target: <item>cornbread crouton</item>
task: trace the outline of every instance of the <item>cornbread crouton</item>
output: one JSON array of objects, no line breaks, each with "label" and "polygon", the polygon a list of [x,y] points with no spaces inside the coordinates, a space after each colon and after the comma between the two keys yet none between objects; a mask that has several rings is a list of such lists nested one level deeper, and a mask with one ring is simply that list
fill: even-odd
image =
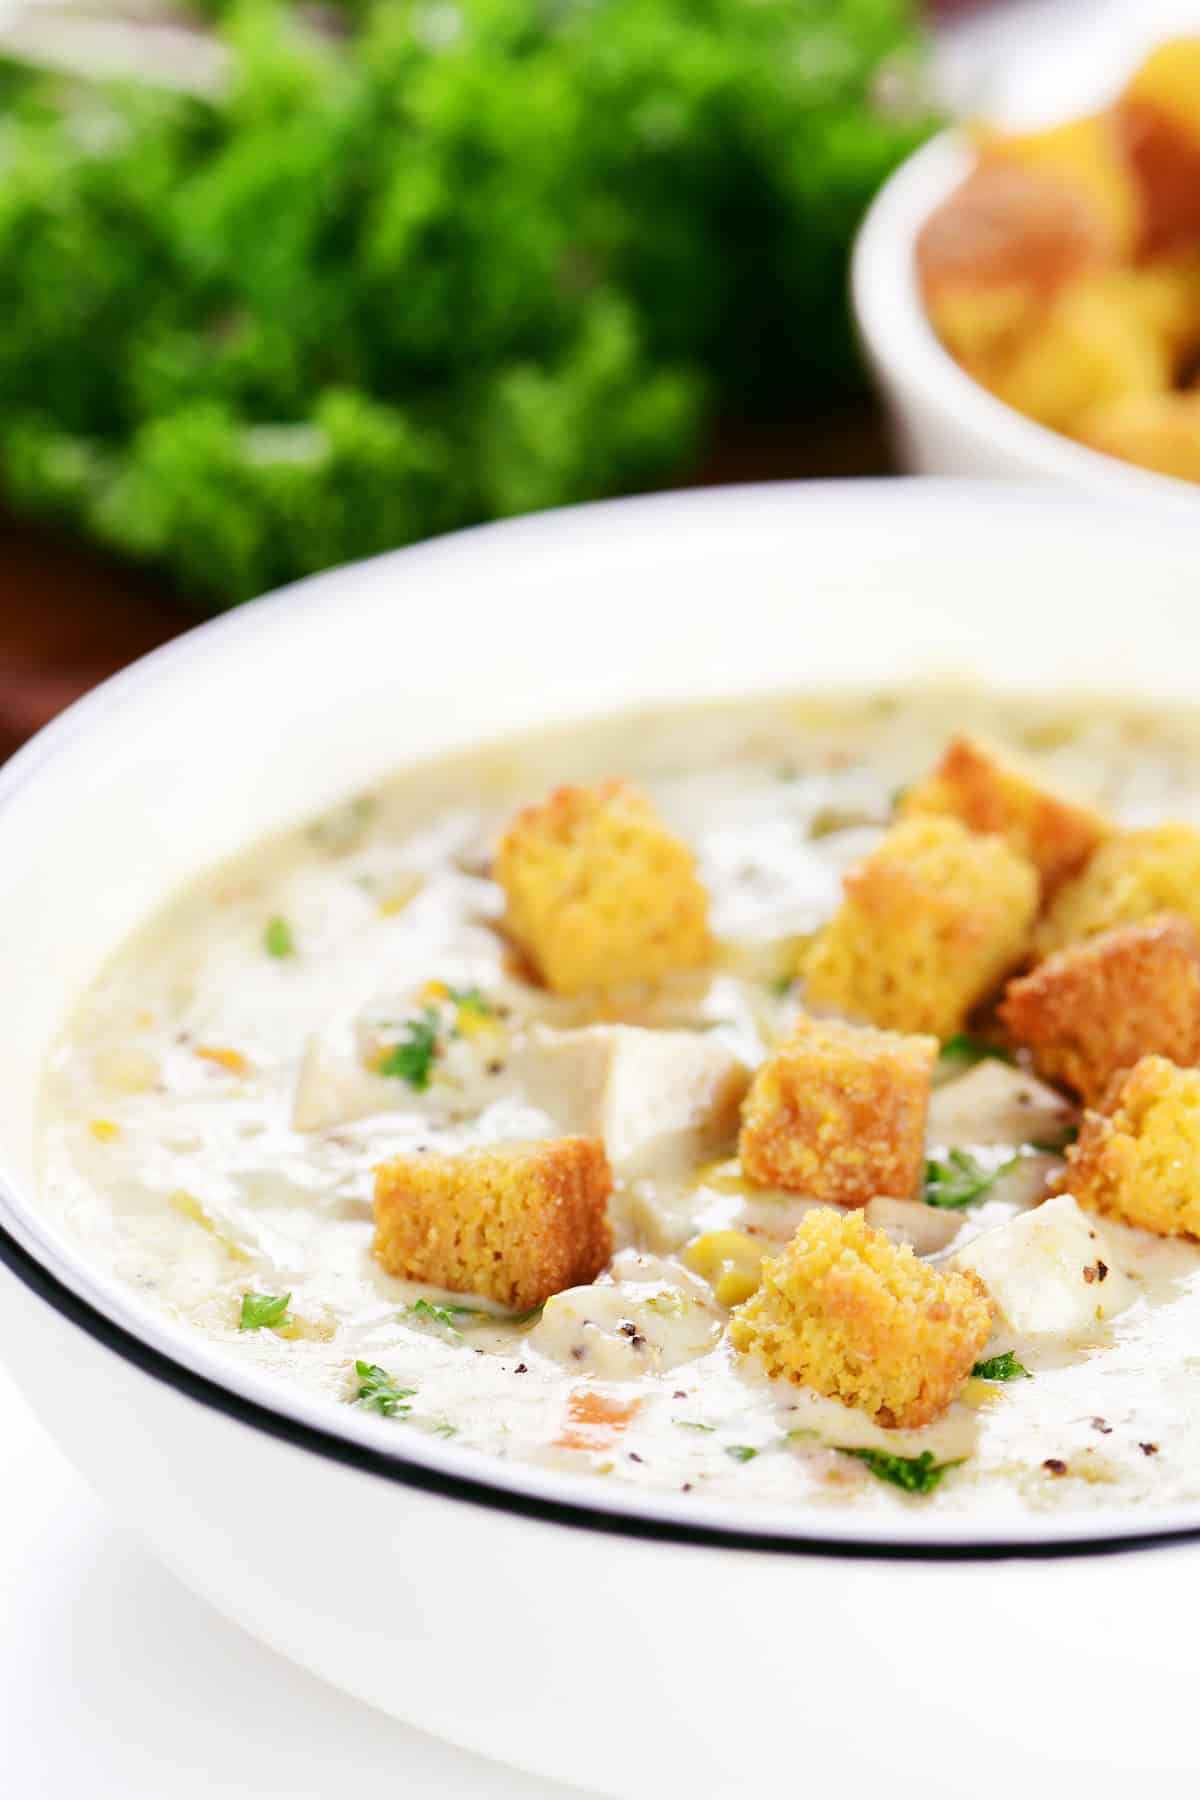
[{"label": "cornbread crouton", "polygon": [[1015,1042],[1032,1050],[1038,1072],[1073,1089],[1088,1105],[1098,1105],[1116,1072],[1129,1068],[1143,1056],[1156,1053],[1186,1066],[1200,1061],[1200,938],[1190,920],[1166,915],[1140,924],[1119,927],[1053,954],[1028,975],[1010,983],[999,1014]]},{"label": "cornbread crouton", "polygon": [[969,1012],[1008,974],[1024,954],[1039,901],[1039,876],[1034,866],[997,836],[973,833],[954,818],[929,816],[901,821],[886,834],[871,855],[845,875],[843,904],[810,950],[804,967],[808,1001],[865,1018],[883,1028],[948,1037],[962,1029]]},{"label": "cornbread crouton", "polygon": [[670,971],[703,963],[712,955],[707,894],[699,881],[690,849],[664,827],[648,798],[636,787],[615,779],[594,787],[560,787],[543,804],[526,808],[513,819],[498,846],[495,874],[507,897],[507,930],[551,990],[564,994],[660,978]]},{"label": "cornbread crouton", "polygon": [[1075,434],[1083,444],[1102,453],[1177,479],[1200,482],[1200,391],[1128,396],[1090,409],[1078,423]]},{"label": "cornbread crouton", "polygon": [[949,1259],[950,1268],[969,1269],[984,1282],[999,1320],[1023,1336],[1076,1337],[1122,1311],[1136,1296],[1136,1287],[1119,1267],[1117,1255],[1093,1220],[1089,1219],[1069,1195],[1062,1195],[1021,1213],[997,1227],[980,1233]]},{"label": "cornbread crouton", "polygon": [[1139,185],[1143,247],[1153,248],[1186,240],[1200,234],[1200,38],[1175,39],[1159,46],[1136,71],[1115,106],[1115,120],[1122,139],[1124,153]]},{"label": "cornbread crouton", "polygon": [[1072,1195],[1082,1208],[1164,1236],[1200,1237],[1200,1069],[1183,1069],[1164,1057],[1151,1054],[1113,1082],[1102,1112],[1087,1112],[1077,1141],[1068,1152],[1068,1165],[1056,1183],[1058,1191]]},{"label": "cornbread crouton", "polygon": [[951,741],[931,776],[908,792],[901,806],[901,816],[946,815],[957,817],[973,831],[998,834],[1039,868],[1044,896],[1050,896],[1063,881],[1077,873],[1111,828],[1103,817],[1090,806],[1047,785],[1038,773],[1017,757],[976,737],[960,736]]},{"label": "cornbread crouton", "polygon": [[602,1143],[594,1138],[563,1139],[495,1145],[451,1155],[405,1154],[382,1165],[376,1172],[374,1254],[393,1277],[430,1282],[451,1291],[478,1294],[519,1311],[534,1307],[564,1288],[593,1281],[612,1255],[612,1234],[607,1209],[612,1179]]},{"label": "cornbread crouton", "polygon": [[731,1142],[737,1128],[738,1110],[750,1080],[749,1069],[725,1044],[705,1033],[648,1029],[622,1025],[594,1025],[566,1031],[536,1027],[512,1059],[512,1072],[533,1105],[546,1111],[559,1129],[603,1138],[611,1165],[621,1174],[640,1174],[690,1166]]},{"label": "cornbread crouton", "polygon": [[1080,876],[1063,885],[1035,932],[1034,949],[1041,956],[1121,924],[1137,922],[1159,913],[1175,913],[1188,919],[1200,930],[1200,830],[1183,823],[1171,823],[1117,834],[1100,846]]},{"label": "cornbread crouton", "polygon": [[730,1337],[737,1351],[759,1353],[770,1376],[787,1378],[865,1412],[885,1427],[921,1427],[944,1414],[968,1375],[992,1328],[992,1306],[982,1282],[970,1271],[945,1272],[929,1268],[907,1246],[894,1247],[857,1212],[843,1213],[822,1207],[809,1212],[783,1254],[764,1263],[759,1291],[731,1314]]},{"label": "cornbread crouton", "polygon": [[1111,254],[1124,259],[1134,253],[1142,233],[1142,203],[1137,180],[1128,163],[1122,131],[1106,110],[1031,132],[1006,133],[984,128],[978,135],[980,158],[985,165],[1019,168],[1056,184],[1086,207]]},{"label": "cornbread crouton", "polygon": [[923,1171],[930,1074],[939,1047],[933,1037],[908,1036],[832,1022],[802,1019],[790,1039],[765,1062],[755,1076],[743,1106],[739,1151],[744,1174],[761,1185],[794,1190],[821,1201],[859,1207],[879,1193],[903,1198],[913,1194]]}]

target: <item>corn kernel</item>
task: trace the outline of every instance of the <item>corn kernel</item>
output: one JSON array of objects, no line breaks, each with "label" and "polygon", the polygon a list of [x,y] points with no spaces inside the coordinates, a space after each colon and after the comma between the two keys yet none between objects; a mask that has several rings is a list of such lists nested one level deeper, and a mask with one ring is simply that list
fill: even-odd
[{"label": "corn kernel", "polygon": [[112,1141],[120,1135],[120,1128],[114,1121],[104,1118],[90,1120],[88,1129],[96,1140],[103,1143]]}]

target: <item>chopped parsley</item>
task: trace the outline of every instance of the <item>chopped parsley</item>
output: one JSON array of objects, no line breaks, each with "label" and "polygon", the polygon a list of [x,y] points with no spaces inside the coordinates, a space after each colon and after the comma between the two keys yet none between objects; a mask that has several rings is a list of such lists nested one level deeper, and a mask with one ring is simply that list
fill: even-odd
[{"label": "chopped parsley", "polygon": [[963,1070],[974,1066],[983,1060],[992,1059],[1012,1064],[1015,1058],[1003,1046],[969,1033],[959,1033],[946,1040],[941,1046],[938,1061],[945,1070]]},{"label": "chopped parsley", "polygon": [[932,1493],[948,1471],[958,1466],[961,1460],[940,1464],[936,1462],[932,1452],[926,1451],[915,1457],[906,1457],[876,1450],[838,1447],[842,1453],[862,1461],[875,1477],[910,1493],[924,1495]]},{"label": "chopped parsley", "polygon": [[239,1329],[244,1331],[276,1327],[286,1322],[291,1293],[280,1296],[243,1292],[239,1323]]},{"label": "chopped parsley", "polygon": [[405,1035],[383,1055],[378,1064],[378,1072],[384,1076],[402,1079],[417,1091],[423,1092],[429,1087],[433,1065],[438,1054],[438,1014],[434,1007],[424,1007],[419,1017],[408,1022],[404,1029]]},{"label": "chopped parsley", "polygon": [[481,1318],[487,1316],[478,1309],[434,1302],[422,1297],[417,1300],[408,1310],[412,1317],[428,1320],[452,1331],[457,1331],[457,1320],[467,1318]]},{"label": "chopped parsley", "polygon": [[675,1420],[676,1425],[681,1428],[703,1432],[711,1432],[715,1430],[714,1426],[700,1421],[682,1420]]},{"label": "chopped parsley", "polygon": [[296,955],[296,946],[291,926],[287,919],[281,915],[275,915],[268,920],[264,930],[264,947],[268,954],[280,960]]},{"label": "chopped parsley", "polygon": [[399,1386],[395,1378],[380,1366],[357,1360],[354,1367],[360,1383],[353,1402],[367,1410],[375,1410],[386,1417],[405,1416],[412,1410],[406,1403],[417,1391]]},{"label": "chopped parsley", "polygon": [[926,1164],[924,1184],[924,1201],[931,1206],[946,1209],[958,1209],[974,1203],[988,1194],[1000,1176],[1015,1166],[1020,1159],[1018,1154],[996,1168],[988,1169],[967,1151],[955,1148],[948,1151],[945,1159],[929,1159]]},{"label": "chopped parsley", "polygon": [[974,1364],[971,1372],[973,1376],[985,1380],[1002,1382],[1022,1378],[1031,1378],[1030,1373],[1016,1358],[1011,1350]]},{"label": "chopped parsley", "polygon": [[759,1453],[757,1447],[741,1444],[725,1445],[725,1453],[736,1462],[744,1463],[755,1458]]}]

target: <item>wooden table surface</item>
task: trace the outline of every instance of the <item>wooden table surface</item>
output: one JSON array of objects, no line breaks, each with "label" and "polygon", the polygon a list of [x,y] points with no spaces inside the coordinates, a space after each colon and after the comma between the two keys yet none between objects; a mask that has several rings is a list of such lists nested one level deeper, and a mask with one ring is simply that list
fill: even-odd
[{"label": "wooden table surface", "polygon": [[[0,760],[77,696],[119,668],[186,629],[200,616],[151,572],[131,566],[53,530],[0,516]],[[769,430],[728,427],[719,433],[711,451],[692,478],[693,485],[755,480],[868,475],[893,472],[881,422],[874,409],[865,404],[845,413]]]}]

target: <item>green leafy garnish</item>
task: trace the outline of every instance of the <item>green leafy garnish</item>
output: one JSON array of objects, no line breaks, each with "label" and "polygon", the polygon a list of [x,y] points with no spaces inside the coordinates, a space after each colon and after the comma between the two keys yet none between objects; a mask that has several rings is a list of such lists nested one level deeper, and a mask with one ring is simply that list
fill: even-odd
[{"label": "green leafy garnish", "polygon": [[792,990],[796,978],[790,975],[783,975],[775,979],[771,984],[771,991],[778,997],[786,997]]},{"label": "green leafy garnish", "polygon": [[450,1438],[458,1434],[458,1428],[447,1421],[439,1421],[430,1426],[431,1434],[444,1438]]},{"label": "green leafy garnish", "polygon": [[734,1460],[743,1463],[755,1458],[759,1453],[756,1447],[741,1444],[725,1445],[725,1453]]},{"label": "green leafy garnish", "polygon": [[411,1316],[428,1320],[452,1331],[457,1331],[456,1321],[465,1318],[478,1318],[487,1316],[478,1309],[434,1302],[421,1297],[408,1310]]},{"label": "green leafy garnish", "polygon": [[275,915],[268,920],[264,930],[263,940],[265,950],[273,957],[283,959],[296,955],[296,947],[292,929],[287,919],[280,915]]},{"label": "green leafy garnish", "polygon": [[252,1330],[277,1327],[285,1322],[291,1298],[291,1293],[280,1296],[243,1292],[239,1326],[239,1330]]},{"label": "green leafy garnish", "polygon": [[1000,1045],[969,1033],[959,1033],[946,1040],[941,1046],[938,1060],[944,1069],[966,1069],[988,1059],[998,1060],[1012,1065],[1014,1059],[1010,1052]]},{"label": "green leafy garnish", "polygon": [[841,1453],[861,1460],[875,1477],[912,1494],[927,1495],[933,1492],[948,1471],[958,1466],[965,1459],[939,1464],[935,1460],[932,1452],[926,1451],[915,1457],[906,1457],[876,1450],[838,1447]]},{"label": "green leafy garnish", "polygon": [[1030,1373],[1016,1358],[1012,1351],[1006,1351],[991,1358],[975,1363],[971,1371],[972,1376],[985,1380],[1003,1382],[1020,1378],[1031,1378]]},{"label": "green leafy garnish", "polygon": [[682,1420],[675,1420],[676,1425],[682,1428],[702,1432],[713,1432],[716,1428],[709,1424],[700,1421]]},{"label": "green leafy garnish", "polygon": [[929,1159],[926,1164],[924,1187],[925,1204],[944,1209],[958,1209],[974,1203],[987,1195],[1000,1177],[1019,1162],[1019,1155],[1011,1158],[1001,1165],[989,1170],[968,1152],[956,1148],[948,1151],[945,1159]]},{"label": "green leafy garnish", "polygon": [[356,1359],[355,1370],[360,1382],[353,1402],[367,1410],[375,1410],[386,1417],[405,1416],[412,1410],[406,1403],[417,1391],[399,1386],[395,1378],[380,1366]]},{"label": "green leafy garnish", "polygon": [[404,1080],[417,1091],[425,1091],[429,1085],[438,1050],[438,1014],[434,1007],[425,1007],[419,1017],[407,1023],[404,1036],[382,1056],[378,1064],[378,1071],[381,1075]]}]

